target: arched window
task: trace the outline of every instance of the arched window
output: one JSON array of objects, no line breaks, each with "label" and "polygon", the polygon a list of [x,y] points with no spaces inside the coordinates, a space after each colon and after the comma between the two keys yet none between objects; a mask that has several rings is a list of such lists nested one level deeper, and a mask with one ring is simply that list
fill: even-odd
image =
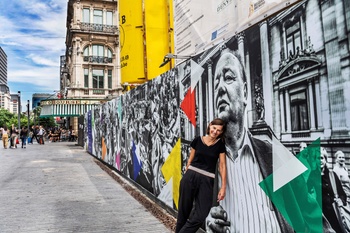
[{"label": "arched window", "polygon": [[83,51],[83,56],[86,57],[84,56],[89,56],[89,46],[86,46]]},{"label": "arched window", "polygon": [[92,48],[93,48],[92,50],[93,56],[103,57],[104,55],[104,46],[100,45],[93,45]]},{"label": "arched window", "polygon": [[90,46],[86,46],[83,51],[84,62],[95,63],[112,63],[113,61],[113,53],[111,49],[106,46],[95,44],[93,45],[92,46],[92,51],[90,50]]},{"label": "arched window", "polygon": [[113,54],[111,50],[108,48],[107,51],[107,56],[108,58],[112,58],[112,54]]}]

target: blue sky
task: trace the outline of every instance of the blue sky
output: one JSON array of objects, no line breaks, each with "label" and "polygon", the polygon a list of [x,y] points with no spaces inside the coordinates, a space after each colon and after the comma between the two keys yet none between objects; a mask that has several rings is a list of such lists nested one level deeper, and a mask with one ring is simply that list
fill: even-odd
[{"label": "blue sky", "polygon": [[46,93],[55,94],[54,90],[59,90],[59,74],[60,56],[65,54],[65,46],[67,7],[67,0],[0,0],[0,45],[7,55],[8,63],[8,84],[11,93],[16,93],[21,92],[22,111],[26,111],[27,100],[32,100],[32,94],[37,93]]}]

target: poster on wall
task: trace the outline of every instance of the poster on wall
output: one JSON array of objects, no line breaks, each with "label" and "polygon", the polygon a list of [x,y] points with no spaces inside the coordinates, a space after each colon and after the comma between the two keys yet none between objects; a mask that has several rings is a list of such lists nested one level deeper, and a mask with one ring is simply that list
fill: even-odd
[{"label": "poster on wall", "polygon": [[120,57],[121,79],[121,83],[138,83],[145,79],[144,66],[144,47],[143,43],[144,37],[144,32],[142,29],[142,25],[144,24],[143,19],[142,4],[130,4],[126,1],[119,1],[119,10],[120,16],[119,20],[120,26],[119,25],[120,31],[119,41],[120,43]]},{"label": "poster on wall", "polygon": [[180,1],[174,0],[174,30],[175,54],[188,55],[201,52],[210,44],[220,38],[228,32],[233,32],[238,26],[238,13],[233,0],[227,1],[211,1],[189,0]]},{"label": "poster on wall", "polygon": [[189,55],[197,54],[213,46],[226,40],[233,35],[265,19],[279,11],[299,1],[300,0],[252,0],[248,1],[242,0],[222,0],[218,1],[198,0],[184,0],[182,1],[174,0],[174,30],[175,54],[188,56]]}]

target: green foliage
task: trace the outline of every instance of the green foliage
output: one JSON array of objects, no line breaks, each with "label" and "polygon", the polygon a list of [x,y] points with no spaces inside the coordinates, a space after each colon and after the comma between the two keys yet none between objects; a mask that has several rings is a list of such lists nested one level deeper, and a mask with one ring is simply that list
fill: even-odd
[{"label": "green foliage", "polygon": [[41,117],[43,118],[38,118],[38,124],[43,126],[43,127],[47,129],[48,128],[56,126],[55,119],[52,117]]},{"label": "green foliage", "polygon": [[[39,118],[40,113],[40,109],[35,109],[34,111],[34,115],[30,115],[30,127],[35,124],[37,125],[41,125],[45,128],[53,127],[56,126],[55,119],[52,117]],[[0,127],[3,127],[5,124],[9,129],[13,123],[17,128],[18,124],[18,115],[10,112],[6,109],[0,108]],[[27,114],[21,114],[20,117],[20,123],[21,127],[26,126],[24,127],[28,127],[28,118]],[[35,120],[34,122],[34,118],[35,116]]]},{"label": "green foliage", "polygon": [[17,125],[18,124],[17,115],[18,114],[14,114],[5,109],[1,108],[0,109],[0,125],[2,128],[5,124],[8,128],[13,124]]},{"label": "green foliage", "polygon": [[[0,127],[3,127],[5,124],[9,129],[13,123],[17,128],[18,124],[18,114],[16,114],[12,113],[5,109],[1,108],[0,109]],[[21,114],[20,117],[20,123],[21,127],[24,126],[28,126],[28,118],[26,114]],[[32,121],[31,119],[31,122],[33,125]]]}]

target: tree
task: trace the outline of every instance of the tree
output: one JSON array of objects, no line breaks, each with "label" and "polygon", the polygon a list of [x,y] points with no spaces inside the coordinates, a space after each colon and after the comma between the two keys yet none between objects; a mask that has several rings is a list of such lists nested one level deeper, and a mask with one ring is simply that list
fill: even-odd
[{"label": "tree", "polygon": [[17,125],[18,124],[17,115],[14,114],[3,108],[0,108],[0,125],[2,128],[5,124],[8,128],[13,124]]},{"label": "tree", "polygon": [[55,119],[52,117],[42,117],[38,118],[38,124],[43,126],[43,127],[47,129],[52,127],[56,126]]}]

